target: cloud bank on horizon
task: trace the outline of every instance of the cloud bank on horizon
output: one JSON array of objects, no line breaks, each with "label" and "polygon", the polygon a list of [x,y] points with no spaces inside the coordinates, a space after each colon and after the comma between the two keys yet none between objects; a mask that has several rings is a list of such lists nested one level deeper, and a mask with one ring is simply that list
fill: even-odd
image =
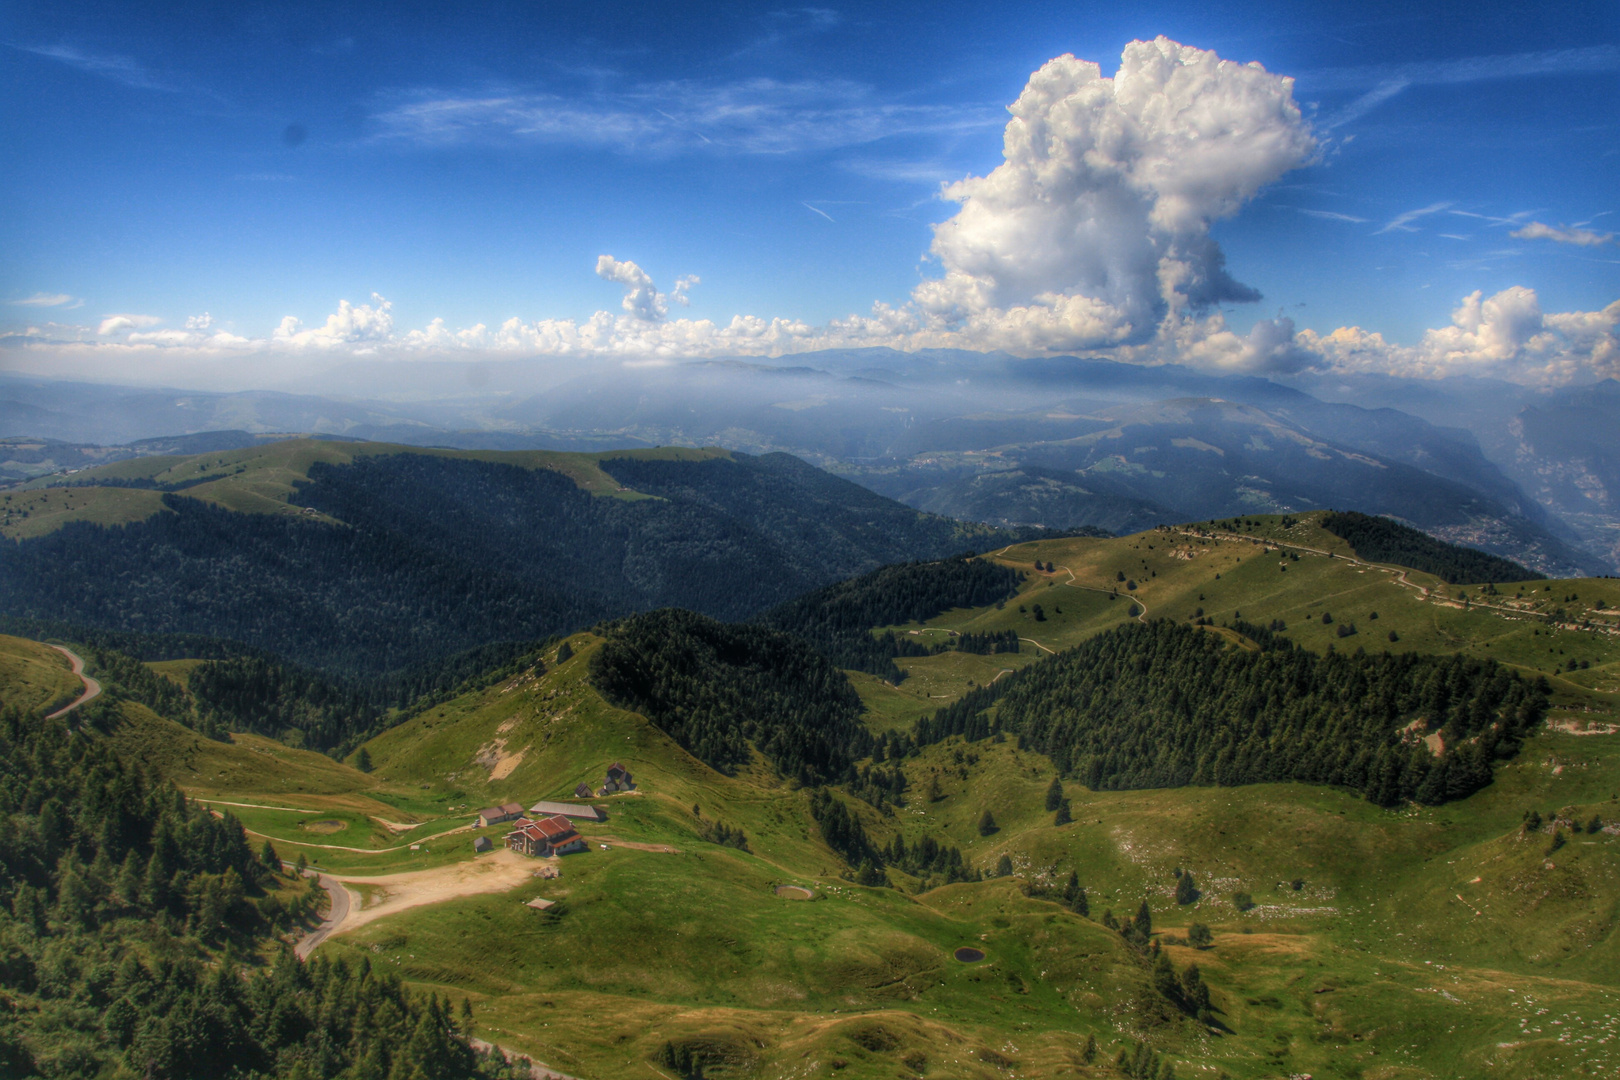
[{"label": "cloud bank on horizon", "polygon": [[[798,319],[737,314],[727,322],[671,316],[671,305],[685,306],[698,278],[681,276],[665,293],[637,263],[602,254],[595,273],[624,289],[620,312],[603,310],[584,320],[545,318],[450,328],[439,318],[418,329],[396,329],[391,303],[374,292],[368,304],[345,301],[317,326],[287,315],[266,337],[240,336],[215,327],[209,315],[191,317],[183,328],[161,329],[157,317],[134,313],[104,315],[94,326],[46,323],[0,337],[12,367],[89,374],[102,361],[285,353],[417,357],[478,354],[667,360],[733,355],[783,355],[836,347],[951,348],[1041,356],[1080,352],[1141,364],[1182,363],[1208,370],[1283,375],[1314,369],[1427,377],[1478,375],[1534,384],[1620,377],[1620,299],[1598,311],[1543,312],[1535,290],[1522,286],[1462,297],[1449,326],[1429,330],[1412,346],[1388,342],[1377,330],[1298,328],[1288,316],[1257,320],[1245,335],[1230,329],[1219,305],[1259,301],[1261,293],[1233,277],[1211,230],[1285,175],[1320,158],[1338,121],[1313,126],[1294,98],[1293,79],[1163,38],[1128,44],[1112,77],[1093,62],[1060,55],[1034,72],[1009,111],[1000,166],[940,188],[939,196],[959,209],[934,227],[929,254],[937,270],[900,303],[874,302],[869,312],[814,325]],[[1613,234],[1529,221],[1511,236],[1587,248],[1613,245]],[[65,309],[72,297],[40,292],[14,305]],[[1442,213],[1448,203],[1408,214]],[[1383,230],[1410,227],[1398,218]]]}]

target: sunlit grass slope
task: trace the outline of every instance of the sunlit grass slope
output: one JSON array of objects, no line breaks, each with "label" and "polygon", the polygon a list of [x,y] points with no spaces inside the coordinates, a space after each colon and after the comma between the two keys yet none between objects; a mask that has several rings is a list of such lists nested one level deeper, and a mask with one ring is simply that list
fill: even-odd
[{"label": "sunlit grass slope", "polygon": [[[1620,703],[1620,580],[1585,579],[1451,587],[1432,575],[1357,561],[1346,543],[1315,524],[1319,515],[1251,517],[1242,529],[1179,528],[1111,539],[1083,538],[1034,542],[1003,549],[990,557],[1029,574],[1016,597],[997,607],[949,612],[923,625],[894,628],[898,633],[940,631],[1016,630],[1024,640],[1020,654],[967,658],[954,654],[898,660],[918,706],[956,696],[974,682],[983,684],[1002,667],[1015,667],[1072,645],[1134,617],[1190,620],[1201,616],[1219,623],[1286,624],[1285,636],[1312,651],[1367,649],[1490,657],[1551,681],[1555,704],[1578,713],[1615,715]],[[863,699],[880,714],[896,709],[878,704],[881,688],[862,685]],[[1035,571],[1035,562],[1056,566],[1052,571]]]},{"label": "sunlit grass slope", "polygon": [[70,702],[80,693],[82,686],[80,679],[72,673],[69,661],[62,653],[38,642],[0,634],[0,702],[26,710],[39,709],[47,711]]}]

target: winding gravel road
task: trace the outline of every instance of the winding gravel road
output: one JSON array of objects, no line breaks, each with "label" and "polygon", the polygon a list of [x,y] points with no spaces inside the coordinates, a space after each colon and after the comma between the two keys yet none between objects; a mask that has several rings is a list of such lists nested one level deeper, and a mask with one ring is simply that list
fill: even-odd
[{"label": "winding gravel road", "polygon": [[50,714],[47,719],[59,718],[98,696],[102,691],[101,684],[96,680],[84,674],[84,661],[80,656],[65,647],[53,644],[49,646],[65,655],[69,659],[73,674],[79,677],[83,685],[83,691],[78,698],[66,706]]}]

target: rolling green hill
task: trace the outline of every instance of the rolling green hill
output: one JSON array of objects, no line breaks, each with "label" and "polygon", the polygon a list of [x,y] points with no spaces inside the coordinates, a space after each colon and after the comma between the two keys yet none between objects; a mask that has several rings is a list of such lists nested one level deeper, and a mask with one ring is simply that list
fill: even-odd
[{"label": "rolling green hill", "polygon": [[[860,886],[813,809],[820,795],[763,750],[780,709],[744,675],[756,638],[715,632],[696,652],[647,619],[571,635],[495,682],[429,705],[364,744],[370,773],[249,735],[211,744],[126,702],[120,744],[200,797],[229,802],[251,832],[351,879],[364,920],[321,945],[321,953],[378,966],[416,986],[473,998],[480,1036],[525,1051],[574,1076],[1119,1077],[1144,1073],[1148,1048],[1180,1076],[1403,1078],[1601,1076],[1618,1067],[1620,832],[1620,581],[1592,580],[1451,586],[1428,574],[1366,562],[1311,517],[1266,516],[1124,537],[1049,539],[994,551],[996,600],[973,606],[885,607],[858,588],[817,593],[837,609],[934,613],[865,630],[920,645],[892,659],[907,676],[897,685],[860,671],[848,676],[881,759],[857,759],[829,791],[877,850],[955,850],[983,880],[947,884],[939,872],[889,865],[889,887]],[[1073,774],[1058,781],[1069,821],[1049,809],[1057,762],[1015,738],[912,740],[918,719],[1084,642],[1106,642],[1165,618],[1236,656],[1285,640],[1304,651],[1455,655],[1547,684],[1551,710],[1483,789],[1433,807],[1404,802],[1387,810],[1343,787],[1298,782],[1092,791]],[[608,820],[580,825],[591,850],[561,859],[556,880],[534,878],[518,856],[473,854],[472,813],[496,801],[570,798],[617,761],[635,773],[636,790],[592,799]],[[718,771],[681,747],[679,724],[695,707],[672,688],[686,671],[703,673],[748,750]],[[643,698],[605,697],[592,677],[606,649],[662,679]],[[953,642],[1012,631],[1018,653],[962,652]],[[1146,948],[1112,928],[1147,902],[1153,923]],[[1211,930],[1207,948],[1187,944],[1195,922]],[[747,847],[713,843],[721,823]],[[986,953],[979,964],[953,958],[965,946]],[[1067,887],[1071,874],[1086,896],[1084,915]],[[1209,993],[1204,1023],[1189,985]],[[468,885],[508,871],[503,888]],[[815,693],[788,681],[769,693]]]},{"label": "rolling green hill", "polygon": [[718,451],[642,451],[608,455],[427,451],[359,443],[289,440],[244,450],[124,461],[76,474],[76,486],[6,495],[4,530],[17,539],[0,543],[0,614],[122,632],[197,634],[233,640],[327,672],[358,678],[412,668],[493,642],[538,640],[633,611],[676,605],[728,619],[744,618],[807,590],[884,564],[1003,543],[1016,535],[919,513],[781,454],[755,458]]}]

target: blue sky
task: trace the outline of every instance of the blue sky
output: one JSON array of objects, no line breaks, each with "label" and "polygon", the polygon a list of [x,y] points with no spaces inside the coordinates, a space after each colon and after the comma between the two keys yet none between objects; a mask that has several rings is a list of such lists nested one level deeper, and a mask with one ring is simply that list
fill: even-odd
[{"label": "blue sky", "polygon": [[[304,327],[335,326],[333,342],[388,351],[412,328],[586,321],[598,310],[652,323],[754,316],[817,328],[880,304],[911,311],[907,342],[1014,348],[1026,338],[976,329],[1059,294],[1104,302],[1020,351],[1088,351],[1281,372],[1332,363],[1436,374],[1488,353],[1538,379],[1611,374],[1614,323],[1522,323],[1528,289],[1538,315],[1601,312],[1620,298],[1620,120],[1620,6],[1591,4],[957,4],[792,8],[739,4],[526,4],[367,6],[332,4],[8,4],[0,12],[0,136],[8,150],[1,175],[0,366],[86,372],[96,346],[254,350],[291,315]],[[1065,252],[1021,252],[992,224],[929,256],[934,230],[965,205],[939,198],[940,183],[987,175],[1001,163],[1006,110],[1041,65],[1067,52],[1113,76],[1128,42],[1159,37],[1293,78],[1293,148],[1231,182],[1240,193],[1152,242],[1175,249],[1214,238],[1231,278],[1261,294],[1222,285],[1181,313],[1171,292],[1143,299],[1113,261],[1089,278]],[[923,295],[918,284],[969,264],[1001,291],[986,301]],[[1469,341],[1425,340],[1476,290],[1483,295]],[[1310,337],[1352,326],[1383,337],[1334,350]],[[1009,269],[1043,259],[1062,269],[1008,292]],[[327,323],[341,299],[387,320],[374,321]],[[636,264],[613,280],[597,270],[600,255]],[[1195,273],[1219,276],[1203,253]]]}]

